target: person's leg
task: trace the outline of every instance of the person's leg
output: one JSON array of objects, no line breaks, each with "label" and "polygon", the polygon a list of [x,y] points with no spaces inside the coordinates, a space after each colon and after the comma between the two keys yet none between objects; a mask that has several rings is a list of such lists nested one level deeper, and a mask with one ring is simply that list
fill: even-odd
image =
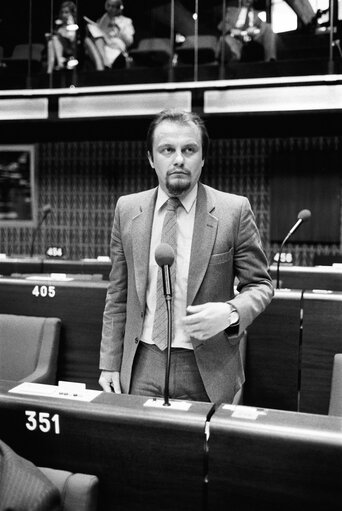
[{"label": "person's leg", "polygon": [[165,377],[165,367],[166,355],[155,346],[140,342],[134,360],[131,381],[129,394],[138,395],[158,397],[162,397],[163,393]]},{"label": "person's leg", "polygon": [[173,398],[178,399],[196,401],[209,402],[210,400],[206,392],[196,361],[194,353],[192,350],[180,349],[173,349],[172,353],[170,375],[170,394]]},{"label": "person's leg", "polygon": [[55,62],[55,53],[53,43],[51,39],[47,42],[47,73],[50,74],[52,73],[54,68]]},{"label": "person's leg", "polygon": [[105,67],[111,67],[111,63],[112,64],[108,59],[106,50],[106,46],[105,42],[103,38],[97,38],[94,40],[95,44],[95,45],[103,61]]},{"label": "person's leg", "polygon": [[[164,397],[165,379],[167,356],[167,350],[161,351],[155,346],[140,342],[134,361],[130,389],[129,394],[158,397]],[[209,402],[209,398],[205,390],[196,362],[193,350],[177,349],[172,349],[171,356],[169,387],[169,397],[172,399],[178,399]]]},{"label": "person's leg", "polygon": [[305,25],[311,23],[315,16],[315,12],[309,0],[285,0],[286,2],[293,10],[298,17],[301,22]]},{"label": "person's leg", "polygon": [[225,52],[225,61],[237,61],[241,60],[242,50],[243,45],[242,44],[239,40],[229,35],[225,35],[225,45],[226,43]]},{"label": "person's leg", "polygon": [[277,55],[276,48],[276,35],[273,31],[271,25],[266,23],[261,26],[260,33],[253,39],[262,45],[264,49],[264,61],[276,60]]},{"label": "person's leg", "polygon": [[65,60],[66,60],[63,54],[63,46],[56,35],[52,37],[52,42],[57,62],[58,68],[63,68],[64,66]]}]

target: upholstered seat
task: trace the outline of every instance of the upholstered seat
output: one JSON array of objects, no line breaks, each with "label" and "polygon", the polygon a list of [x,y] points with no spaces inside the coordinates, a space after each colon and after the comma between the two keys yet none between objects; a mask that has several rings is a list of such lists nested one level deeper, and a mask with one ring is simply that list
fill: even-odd
[{"label": "upholstered seat", "polygon": [[[198,50],[198,64],[206,64],[215,62],[217,57],[217,51],[218,41],[216,37],[212,35],[199,35],[197,44]],[[194,36],[188,36],[183,44],[177,49],[178,59],[179,63],[189,64],[193,64],[194,60],[194,55],[196,39]]]},{"label": "upholstered seat", "polygon": [[19,72],[27,70],[29,57],[31,51],[31,69],[33,72],[37,72],[41,71],[42,67],[42,56],[44,49],[44,45],[40,43],[33,43],[30,48],[30,44],[19,44],[14,47],[12,54],[6,61],[7,66],[13,71],[17,71]]},{"label": "upholstered seat", "polygon": [[56,384],[57,359],[58,355],[61,321],[59,318],[51,318],[5,314],[0,314],[0,379],[17,381],[38,382],[50,384]]},{"label": "upholstered seat", "polygon": [[38,467],[44,474],[58,489],[61,495],[61,511],[96,511],[97,507],[98,491],[99,480],[96,476],[82,473],[73,473],[68,471],[55,469],[44,467]]},{"label": "upholstered seat", "polygon": [[340,353],[334,355],[333,369],[332,376],[330,397],[329,408],[329,415],[340,416],[342,417],[342,354]]},{"label": "upholstered seat", "polygon": [[171,51],[170,40],[166,38],[144,38],[139,41],[137,48],[131,50],[130,55],[132,58],[135,65],[140,66],[161,66],[168,65],[170,61],[171,55]]}]

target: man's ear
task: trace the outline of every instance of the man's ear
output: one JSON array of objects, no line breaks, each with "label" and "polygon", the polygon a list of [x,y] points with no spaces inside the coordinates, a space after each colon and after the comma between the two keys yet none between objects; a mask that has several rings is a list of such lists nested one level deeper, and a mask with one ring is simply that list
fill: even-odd
[{"label": "man's ear", "polygon": [[154,169],[154,165],[152,156],[150,152],[148,150],[147,154],[149,162],[152,168]]}]

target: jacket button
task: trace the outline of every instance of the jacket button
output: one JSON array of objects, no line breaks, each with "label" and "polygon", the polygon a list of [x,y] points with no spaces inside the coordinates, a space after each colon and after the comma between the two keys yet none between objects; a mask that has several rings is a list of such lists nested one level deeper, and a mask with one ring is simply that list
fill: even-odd
[{"label": "jacket button", "polygon": [[136,336],[135,341],[136,345],[139,341],[139,340]]},{"label": "jacket button", "polygon": [[141,312],[141,318],[145,317],[144,316],[144,312]]}]

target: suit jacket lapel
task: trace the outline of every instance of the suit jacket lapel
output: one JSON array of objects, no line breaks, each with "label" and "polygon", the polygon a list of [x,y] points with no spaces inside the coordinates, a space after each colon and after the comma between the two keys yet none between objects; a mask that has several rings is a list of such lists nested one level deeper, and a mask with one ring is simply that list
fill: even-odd
[{"label": "suit jacket lapel", "polygon": [[147,281],[149,268],[149,259],[151,235],[154,210],[157,193],[157,189],[152,190],[150,195],[143,199],[140,205],[140,212],[133,218],[132,225],[132,238],[133,256],[137,294],[143,310],[145,306]]},{"label": "suit jacket lapel", "polygon": [[188,281],[187,305],[191,305],[193,302],[205,275],[208,266],[216,236],[218,219],[213,214],[215,207],[214,203],[203,185],[199,183],[198,191],[194,226],[190,262]]}]

